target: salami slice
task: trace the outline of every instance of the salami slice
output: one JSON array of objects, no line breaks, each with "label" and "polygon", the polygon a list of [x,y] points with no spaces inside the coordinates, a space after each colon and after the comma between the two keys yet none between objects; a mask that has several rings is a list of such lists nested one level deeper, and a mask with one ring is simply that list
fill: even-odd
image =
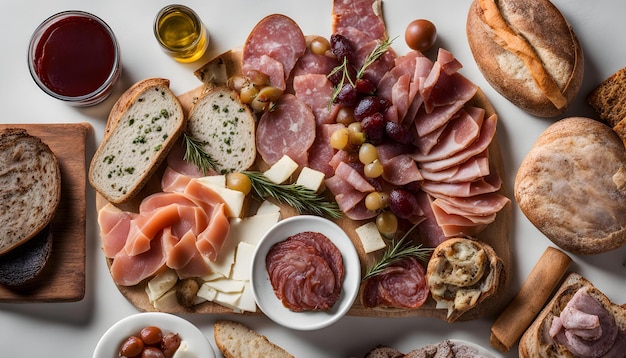
[{"label": "salami slice", "polygon": [[242,73],[246,74],[249,70],[256,70],[271,75],[267,72],[275,73],[276,66],[272,64],[270,68],[263,68],[264,63],[271,64],[271,61],[264,60],[264,61],[259,60],[264,56],[268,56],[282,64],[284,71],[282,81],[270,84],[280,87],[285,90],[285,84],[290,74],[299,58],[304,55],[306,48],[306,43],[305,38],[300,28],[295,21],[285,15],[277,14],[272,14],[262,19],[253,29],[249,35],[243,47],[242,62]]},{"label": "salami slice", "polygon": [[286,154],[300,165],[307,165],[308,161],[308,151],[315,139],[316,133],[316,124],[314,115],[309,106],[304,103],[291,94],[284,94],[280,99],[276,107],[271,111],[264,113],[259,121],[256,134],[257,150],[260,154],[263,160],[270,165],[275,163]]},{"label": "salami slice", "polygon": [[421,307],[428,297],[429,292],[425,276],[425,271],[423,267],[416,258],[410,257],[401,260],[390,266],[382,273],[367,280],[364,284],[362,300],[364,306],[369,308],[382,306],[384,307],[407,308],[417,308]]}]

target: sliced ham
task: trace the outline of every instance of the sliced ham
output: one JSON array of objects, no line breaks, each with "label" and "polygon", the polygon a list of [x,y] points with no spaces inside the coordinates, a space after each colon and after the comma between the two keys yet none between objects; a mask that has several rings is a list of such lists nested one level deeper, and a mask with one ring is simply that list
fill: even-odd
[{"label": "sliced ham", "polygon": [[315,117],[309,106],[292,94],[283,94],[274,110],[264,113],[258,123],[256,134],[257,150],[265,162],[271,165],[275,163],[286,154],[300,165],[307,165],[308,161],[308,151],[315,139],[316,133],[316,126]]},{"label": "sliced ham", "polygon": [[355,189],[361,192],[366,193],[375,191],[375,188],[364,178],[362,174],[345,162],[341,162],[335,170],[335,174],[348,183]]},{"label": "sliced ham", "polygon": [[384,162],[383,167],[383,178],[389,183],[400,186],[413,182],[420,182],[423,178],[418,169],[416,162],[407,154],[403,154],[394,157]]},{"label": "sliced ham", "polygon": [[424,170],[420,171],[424,179],[437,182],[458,183],[469,182],[477,180],[489,174],[490,174],[489,159],[486,151],[471,158],[458,166],[435,172]]},{"label": "sliced ham", "polygon": [[425,218],[418,226],[419,231],[422,244],[426,247],[434,248],[447,239],[447,238],[442,229],[438,224],[432,208],[432,197],[423,191],[420,191],[415,195],[419,206],[422,211]]},{"label": "sliced ham", "polygon": [[342,211],[345,213],[356,207],[364,198],[368,194],[357,190],[349,183],[339,176],[336,175],[325,180],[325,185],[335,196],[335,200]]},{"label": "sliced ham", "polygon": [[450,213],[452,211],[457,214],[471,216],[488,216],[496,213],[503,209],[510,201],[508,198],[498,193],[486,193],[468,197],[452,197],[435,195],[436,201],[443,202],[442,207],[443,208]]},{"label": "sliced ham", "polygon": [[481,194],[496,192],[501,188],[502,181],[498,173],[494,171],[488,175],[478,180],[470,182],[452,183],[426,181],[422,181],[421,188],[432,195],[440,195],[452,197],[468,197]]}]

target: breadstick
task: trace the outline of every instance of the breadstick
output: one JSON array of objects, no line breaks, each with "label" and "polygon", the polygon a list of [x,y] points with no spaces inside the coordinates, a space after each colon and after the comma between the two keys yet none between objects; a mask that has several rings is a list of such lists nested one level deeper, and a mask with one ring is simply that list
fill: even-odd
[{"label": "breadstick", "polygon": [[572,260],[568,255],[553,247],[548,247],[541,256],[517,294],[492,325],[490,342],[493,347],[503,352],[508,351],[519,339],[545,304],[563,277]]}]

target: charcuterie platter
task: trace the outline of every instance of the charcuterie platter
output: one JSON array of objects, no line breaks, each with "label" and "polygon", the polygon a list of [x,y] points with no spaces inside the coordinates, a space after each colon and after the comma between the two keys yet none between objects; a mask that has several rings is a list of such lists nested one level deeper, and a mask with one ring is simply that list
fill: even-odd
[{"label": "charcuterie platter", "polygon": [[[407,55],[396,55],[410,62],[422,62],[427,63],[428,73],[422,74],[421,81],[434,81],[433,87],[425,92],[429,97],[432,90],[434,102],[425,104],[428,106],[440,106],[440,111],[436,111],[432,108],[419,112],[421,103],[414,108],[405,108],[406,111],[414,110],[413,115],[425,117],[431,112],[440,113],[453,110],[446,121],[450,120],[460,107],[455,107],[457,102],[444,102],[451,99],[446,98],[442,99],[437,97],[443,94],[437,92],[439,88],[436,84],[437,79],[432,79],[429,74],[431,66],[435,68],[436,76],[445,79],[442,83],[448,81],[460,81],[455,83],[461,87],[465,85],[473,88],[466,100],[460,103],[462,108],[468,108],[467,112],[480,112],[476,119],[467,115],[470,121],[474,120],[478,123],[486,123],[483,128],[490,128],[491,135],[481,134],[479,129],[475,136],[465,146],[470,147],[476,141],[475,147],[479,147],[479,142],[485,143],[484,137],[488,139],[483,149],[477,150],[476,154],[469,155],[460,162],[445,167],[439,166],[445,164],[433,164],[434,157],[447,160],[453,158],[452,154],[441,153],[431,156],[427,153],[417,154],[415,156],[427,162],[426,166],[433,165],[438,169],[428,169],[431,173],[429,182],[437,184],[440,174],[450,168],[454,169],[454,173],[461,172],[461,166],[470,163],[469,159],[476,160],[476,165],[487,167],[487,172],[484,176],[503,177],[503,163],[498,143],[495,134],[495,127],[497,119],[497,115],[488,100],[480,89],[469,84],[457,71],[460,67],[451,54],[446,51],[440,52],[435,66],[429,59],[414,60],[422,56],[415,51]],[[504,302],[509,281],[511,264],[509,243],[508,239],[510,216],[510,204],[506,198],[505,189],[502,185],[491,185],[492,189],[489,194],[498,195],[500,208],[487,214],[467,214],[471,219],[460,218],[455,214],[451,216],[457,220],[452,224],[441,224],[446,227],[446,237],[467,237],[490,246],[499,260],[498,266],[500,273],[492,284],[495,289],[488,298],[479,301],[477,305],[455,319],[462,320],[469,320],[474,319],[497,312],[507,302]],[[212,302],[202,302],[197,304],[184,306],[175,304],[160,308],[156,307],[146,292],[150,285],[148,279],[141,278],[138,282],[124,280],[125,284],[118,284],[119,291],[134,305],[138,308],[145,311],[152,311],[159,310],[174,313],[230,313],[234,310],[226,305],[222,305]],[[151,176],[141,191],[128,200],[114,205],[102,195],[98,194],[97,201],[98,210],[105,208],[109,211],[115,211],[116,216],[119,210],[127,211],[131,217],[143,206],[142,201],[153,194],[160,192],[165,182],[169,182],[173,166],[171,160],[159,162],[158,166],[151,172]],[[387,317],[399,317],[416,316],[433,317],[445,319],[451,314],[447,309],[437,308],[437,303],[430,295],[419,307],[409,308],[390,305],[373,306],[369,304],[365,305],[363,299],[357,299],[348,314],[356,316]],[[383,252],[379,250],[365,250],[362,238],[357,234],[358,228],[375,219],[377,211],[372,209],[362,210],[357,207],[343,208],[344,214],[340,219],[334,219],[339,226],[346,232],[352,241],[359,255],[361,266],[365,269],[378,259]],[[300,124],[289,123],[284,127],[270,129],[264,128],[271,125],[270,121],[279,122],[281,118],[265,119],[265,115],[276,117],[283,111],[287,111],[280,105],[294,101],[294,95],[282,94],[280,99],[276,98],[276,107],[266,106],[258,111],[263,114],[257,114],[260,118],[257,124],[257,133],[263,130],[267,132],[269,136],[275,136],[280,130],[296,127]],[[258,38],[268,38],[255,28],[243,48],[243,57],[238,64],[236,59],[232,67],[244,72],[248,66],[261,66],[265,61],[269,61],[264,53],[263,44],[257,49],[248,49],[258,42]],[[224,85],[219,82],[219,76],[213,76],[203,85],[177,97],[186,116],[191,117],[198,100],[208,91],[212,90],[214,86]],[[274,153],[274,139],[264,144],[263,139],[257,138],[257,158],[251,168],[255,170],[265,170],[278,162],[284,152]],[[325,184],[329,187],[324,194],[330,201],[337,200],[339,207],[343,206],[339,198],[345,192],[327,180]],[[302,213],[291,205],[271,200],[279,208],[281,219]],[[391,78],[394,89],[388,88],[390,97],[388,101],[392,103],[396,98],[396,89],[395,84],[404,81],[408,95],[409,76],[401,78]],[[306,48],[311,42],[305,42],[304,36],[300,34],[302,45],[292,47],[297,48],[302,47],[301,54],[292,59],[291,67],[295,67],[297,59],[304,54]],[[441,124],[437,125],[430,124],[430,128],[417,128],[418,135],[421,129],[427,134],[434,133],[437,128],[443,128]],[[113,265],[118,256],[108,255],[108,262],[114,276],[120,274],[117,268],[113,270]],[[412,223],[417,227],[422,219],[416,219],[413,213],[402,218]],[[278,15],[275,26],[289,26],[289,20],[285,20],[285,17]],[[115,135],[116,126],[108,123],[105,138]],[[290,80],[287,75],[283,83],[278,83],[279,87],[299,86],[294,79],[293,84],[287,84]],[[390,182],[394,180],[405,180],[401,179],[389,179],[385,185],[402,186],[413,181],[409,181],[399,184]],[[462,180],[452,174],[448,174],[455,179],[449,182],[455,187]],[[319,154],[312,148],[308,154],[308,159],[312,164],[314,155]],[[430,225],[440,225],[435,220],[436,213],[430,215]],[[466,220],[476,220],[479,224],[470,227]],[[319,113],[324,112],[327,101],[317,109]],[[223,57],[215,59],[213,63],[223,64]],[[443,212],[448,210],[440,208],[439,214],[441,218],[446,216]],[[322,134],[317,132],[311,142],[319,138]],[[272,21],[271,15],[259,23]],[[464,148],[457,147],[454,153],[463,152]],[[480,175],[473,176],[470,182],[480,179]],[[467,96],[463,94],[454,93],[453,97]],[[118,120],[119,116],[111,116],[109,120]],[[438,100],[443,101],[443,104],[433,104]],[[257,207],[260,202],[255,202],[251,207]],[[430,214],[422,212],[419,216],[427,216]],[[298,161],[298,154],[292,154],[294,158]],[[273,75],[269,75],[270,81],[274,81]],[[281,57],[283,54],[275,54],[274,57]],[[393,68],[393,58],[390,65],[389,69]],[[457,132],[452,128],[446,132]],[[333,148],[338,150],[333,152],[341,152],[343,149]],[[389,142],[391,147],[398,143]],[[326,74],[320,78],[327,80]],[[387,91],[379,87],[379,92]],[[435,143],[431,148],[439,148]],[[429,243],[433,249],[436,244]],[[388,173],[390,177],[394,177],[393,173]],[[307,39],[316,38],[308,35]],[[370,140],[374,133],[369,133]],[[293,139],[296,143],[301,139]],[[309,111],[312,119],[314,114]],[[227,80],[231,76],[227,73]],[[309,143],[306,150],[312,145]],[[388,242],[387,247],[393,244]],[[411,160],[413,166],[417,165]],[[213,108],[218,108],[216,103]],[[327,175],[328,180],[332,175]],[[176,182],[177,176],[172,181]],[[286,42],[292,42],[291,38]],[[429,263],[423,263],[425,267]],[[439,227],[438,232],[443,230]],[[426,241],[433,239],[429,237]],[[270,73],[271,69],[265,72]],[[133,121],[128,125],[133,125]],[[387,134],[391,131],[387,129]],[[117,207],[112,209],[112,205]],[[463,115],[459,114],[456,118]],[[286,152],[293,149],[289,148]],[[429,203],[428,208],[432,207]],[[445,89],[440,91],[449,91]],[[386,115],[391,112],[385,112]],[[481,138],[480,142],[477,138]]]}]

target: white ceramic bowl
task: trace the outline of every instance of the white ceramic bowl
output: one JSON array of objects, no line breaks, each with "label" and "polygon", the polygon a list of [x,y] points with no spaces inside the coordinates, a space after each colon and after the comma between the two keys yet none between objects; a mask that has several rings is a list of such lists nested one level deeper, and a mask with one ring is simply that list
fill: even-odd
[{"label": "white ceramic bowl", "polygon": [[156,312],[148,312],[144,313],[140,313],[129,316],[119,321],[107,330],[101,338],[96,347],[93,354],[93,358],[117,358],[120,345],[128,336],[137,334],[143,328],[147,326],[155,326],[160,327],[164,334],[172,332],[178,333],[182,341],[187,342],[189,355],[184,357],[210,358],[215,358],[215,353],[206,336],[194,325],[188,321],[178,316],[171,314]]},{"label": "white ceramic bowl", "polygon": [[[361,277],[361,271],[359,258],[353,243],[344,231],[335,223],[327,219],[315,216],[301,215],[285,219],[273,226],[259,242],[253,255],[251,269],[251,281],[252,291],[258,306],[263,313],[275,322],[285,327],[297,330],[315,330],[331,325],[345,315],[352,305],[357,296]],[[316,311],[294,312],[283,306],[282,302],[278,299],[273,290],[265,264],[265,259],[270,249],[274,244],[285,240],[292,235],[308,231],[317,232],[327,236],[337,247],[342,255],[344,267],[344,279],[341,293],[339,299],[329,311]]]}]

